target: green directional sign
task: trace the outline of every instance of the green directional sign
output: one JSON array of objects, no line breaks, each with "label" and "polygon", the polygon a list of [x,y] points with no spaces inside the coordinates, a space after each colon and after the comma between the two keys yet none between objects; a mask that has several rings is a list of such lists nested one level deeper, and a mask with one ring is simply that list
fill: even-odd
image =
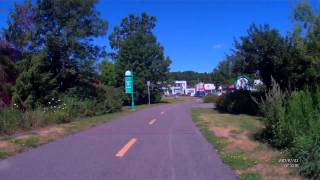
[{"label": "green directional sign", "polygon": [[131,71],[126,71],[125,74],[125,93],[127,94],[131,94],[131,107],[133,113],[134,110],[134,101],[133,86],[133,75]]},{"label": "green directional sign", "polygon": [[126,76],[125,79],[125,90],[126,94],[132,94],[133,92],[133,77],[131,76]]}]

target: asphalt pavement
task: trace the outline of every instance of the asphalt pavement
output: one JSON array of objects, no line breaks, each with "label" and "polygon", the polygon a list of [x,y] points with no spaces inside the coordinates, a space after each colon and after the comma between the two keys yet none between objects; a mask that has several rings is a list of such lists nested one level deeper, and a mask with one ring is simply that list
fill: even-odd
[{"label": "asphalt pavement", "polygon": [[129,114],[113,121],[66,137],[12,157],[0,161],[0,180],[92,180],[96,179],[111,180],[208,180],[227,180],[236,179],[234,172],[226,165],[222,162],[217,153],[201,134],[192,121],[191,112],[191,107],[198,107],[200,102],[192,101],[182,103],[160,105]]}]

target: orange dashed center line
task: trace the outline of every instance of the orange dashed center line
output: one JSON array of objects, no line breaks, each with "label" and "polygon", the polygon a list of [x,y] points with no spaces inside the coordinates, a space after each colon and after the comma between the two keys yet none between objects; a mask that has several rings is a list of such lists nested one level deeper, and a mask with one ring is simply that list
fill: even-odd
[{"label": "orange dashed center line", "polygon": [[135,144],[137,140],[136,138],[133,138],[129,140],[129,142],[120,149],[115,156],[118,157],[123,157],[131,147]]},{"label": "orange dashed center line", "polygon": [[155,123],[156,121],[156,119],[152,119],[149,123],[149,125],[151,125]]}]

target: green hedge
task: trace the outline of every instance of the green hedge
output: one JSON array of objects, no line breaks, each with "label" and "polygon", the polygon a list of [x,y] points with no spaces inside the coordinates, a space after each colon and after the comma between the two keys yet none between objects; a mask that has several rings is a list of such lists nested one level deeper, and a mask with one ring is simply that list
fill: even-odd
[{"label": "green hedge", "polygon": [[258,114],[259,111],[259,107],[255,100],[260,100],[262,96],[263,98],[263,93],[259,92],[253,92],[240,90],[238,91],[232,92],[222,95],[218,100],[216,104],[216,106],[218,110],[230,113],[239,114],[247,114],[254,115]]}]

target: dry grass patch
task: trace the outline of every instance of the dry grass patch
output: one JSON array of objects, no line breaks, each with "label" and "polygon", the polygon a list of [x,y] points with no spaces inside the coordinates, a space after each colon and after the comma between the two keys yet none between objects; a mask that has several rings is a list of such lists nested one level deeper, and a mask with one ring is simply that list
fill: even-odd
[{"label": "dry grass patch", "polygon": [[[193,119],[204,135],[208,139],[224,140],[224,146],[217,148],[222,160],[233,168],[240,179],[304,179],[297,174],[297,169],[285,167],[279,163],[279,159],[286,158],[284,154],[268,145],[261,142],[255,139],[254,136],[264,128],[263,122],[259,121],[259,117],[246,115],[237,115],[221,113],[217,111],[209,109],[193,109]],[[212,143],[215,148],[215,143]]]},{"label": "dry grass patch", "polygon": [[54,135],[63,135],[65,132],[64,128],[55,126],[50,126],[52,127],[41,128],[37,130],[36,131],[36,132],[39,136],[44,137]]}]

